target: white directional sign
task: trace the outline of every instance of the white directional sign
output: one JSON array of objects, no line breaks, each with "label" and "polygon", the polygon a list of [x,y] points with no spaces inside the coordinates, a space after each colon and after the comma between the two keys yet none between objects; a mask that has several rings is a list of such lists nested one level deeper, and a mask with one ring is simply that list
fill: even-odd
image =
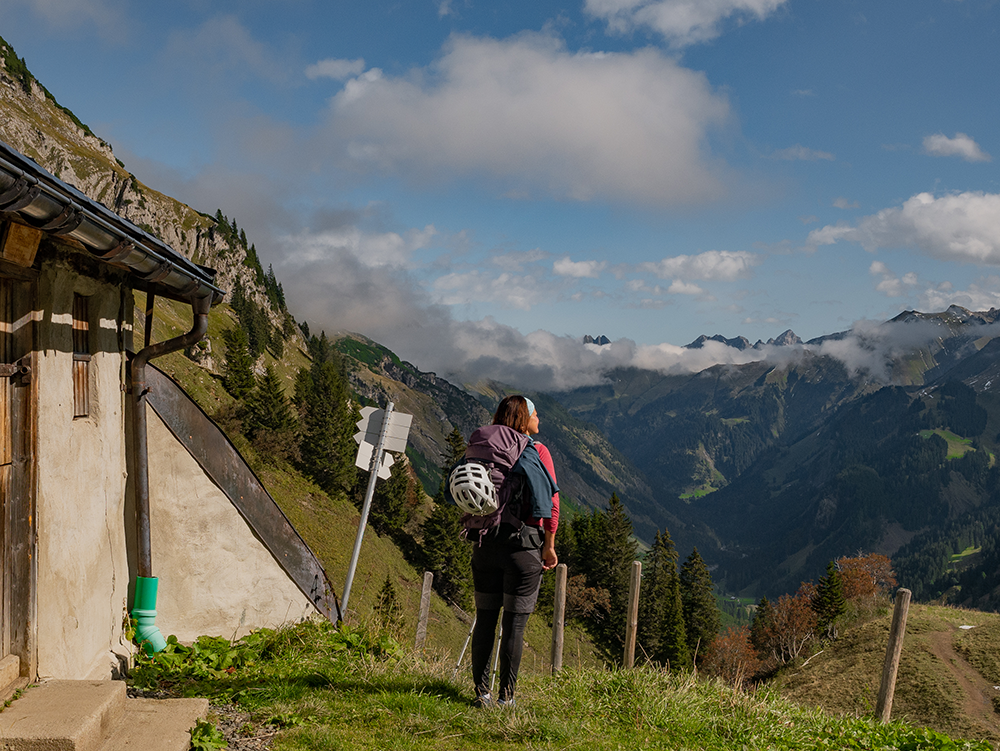
[{"label": "white directional sign", "polygon": [[[366,471],[370,469],[372,456],[376,446],[366,442],[362,442],[359,446],[359,450],[356,459],[356,466]],[[392,455],[388,453],[382,453],[382,460],[377,472],[377,476],[382,479],[388,479],[391,475],[391,467],[394,462]]]},{"label": "white directional sign", "polygon": [[[368,444],[375,446],[378,442],[385,417],[385,411],[374,407],[364,407],[361,411],[362,419],[358,421],[357,425],[359,432],[354,435],[354,439],[359,445]],[[391,411],[383,445],[383,450],[400,452],[405,450],[408,433],[412,422],[412,415]]]},{"label": "white directional sign", "polygon": [[359,447],[355,465],[370,472],[372,463],[377,463],[376,471],[371,473],[361,512],[361,517],[349,566],[341,606],[341,612],[346,620],[350,593],[377,478],[389,479],[393,458],[387,451],[405,452],[407,438],[413,415],[395,412],[391,401],[385,410],[369,407],[363,408],[357,425],[359,432],[353,436]]}]

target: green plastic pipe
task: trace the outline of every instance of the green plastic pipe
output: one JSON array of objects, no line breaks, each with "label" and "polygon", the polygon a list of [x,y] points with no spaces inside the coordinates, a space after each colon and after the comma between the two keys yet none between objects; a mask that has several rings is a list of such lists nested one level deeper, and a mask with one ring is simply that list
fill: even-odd
[{"label": "green plastic pipe", "polygon": [[166,642],[160,631],[155,625],[158,579],[154,577],[145,577],[139,576],[136,580],[134,603],[132,615],[136,622],[136,639],[149,655],[164,650]]}]

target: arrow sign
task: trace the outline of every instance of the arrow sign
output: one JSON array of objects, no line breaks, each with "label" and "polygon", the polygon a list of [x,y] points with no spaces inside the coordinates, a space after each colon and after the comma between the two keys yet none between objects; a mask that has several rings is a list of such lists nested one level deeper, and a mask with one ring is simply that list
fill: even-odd
[{"label": "arrow sign", "polygon": [[361,410],[361,419],[356,423],[359,431],[353,438],[360,445],[355,465],[370,472],[369,481],[361,512],[361,517],[345,583],[345,587],[341,605],[341,613],[346,619],[350,593],[377,478],[389,479],[393,458],[387,451],[405,451],[407,437],[412,420],[412,415],[393,412],[394,403],[390,402],[385,411],[372,407],[366,407]]},{"label": "arrow sign", "polygon": [[[371,467],[372,457],[375,447],[366,442],[360,444],[358,453],[356,459],[356,466],[364,470],[370,470]],[[394,462],[392,455],[388,453],[383,453],[382,460],[377,472],[377,476],[382,479],[388,479],[391,475],[390,469]]]},{"label": "arrow sign", "polygon": [[[385,411],[374,407],[366,407],[361,410],[361,419],[357,424],[358,432],[353,436],[355,441],[361,446],[368,444],[374,447],[378,442],[385,418]],[[386,429],[383,446],[383,450],[400,452],[405,450],[408,434],[412,421],[412,415],[392,411],[389,416],[389,423]],[[369,465],[358,465],[364,469]]]}]

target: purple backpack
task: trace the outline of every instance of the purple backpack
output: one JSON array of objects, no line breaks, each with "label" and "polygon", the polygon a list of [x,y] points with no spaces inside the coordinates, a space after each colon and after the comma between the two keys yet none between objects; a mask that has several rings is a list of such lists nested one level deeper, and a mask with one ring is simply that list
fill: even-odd
[{"label": "purple backpack", "polygon": [[[521,477],[508,474],[530,441],[529,436],[502,425],[488,425],[475,430],[470,437],[463,462],[472,461],[483,464],[490,469],[490,475],[498,494],[498,509],[491,514],[485,515],[464,514],[462,520],[466,537],[472,538],[474,534],[480,538],[502,522],[507,522],[519,527],[522,523],[518,516],[520,503]],[[510,502],[512,498],[516,499],[514,503]]]}]

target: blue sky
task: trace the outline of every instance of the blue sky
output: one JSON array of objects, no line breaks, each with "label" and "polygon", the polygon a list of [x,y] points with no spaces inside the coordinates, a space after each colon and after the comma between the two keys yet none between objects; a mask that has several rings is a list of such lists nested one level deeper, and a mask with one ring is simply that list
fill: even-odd
[{"label": "blue sky", "polygon": [[[885,320],[908,308],[934,312],[955,304],[977,311],[1000,306],[1000,78],[1000,7],[987,0],[912,0],[906,3],[864,3],[847,0],[579,0],[575,2],[451,0],[133,2],[129,0],[0,0],[0,32],[51,92],[102,137],[140,180],[197,208],[234,217],[281,279],[296,315],[316,329],[360,331],[420,366],[464,381],[487,375],[534,388],[588,383],[608,363],[691,369],[748,356],[716,348],[692,354],[680,348],[702,333],[767,340],[790,328],[805,339]],[[608,336],[615,344],[598,352],[579,343],[585,334]]]}]

